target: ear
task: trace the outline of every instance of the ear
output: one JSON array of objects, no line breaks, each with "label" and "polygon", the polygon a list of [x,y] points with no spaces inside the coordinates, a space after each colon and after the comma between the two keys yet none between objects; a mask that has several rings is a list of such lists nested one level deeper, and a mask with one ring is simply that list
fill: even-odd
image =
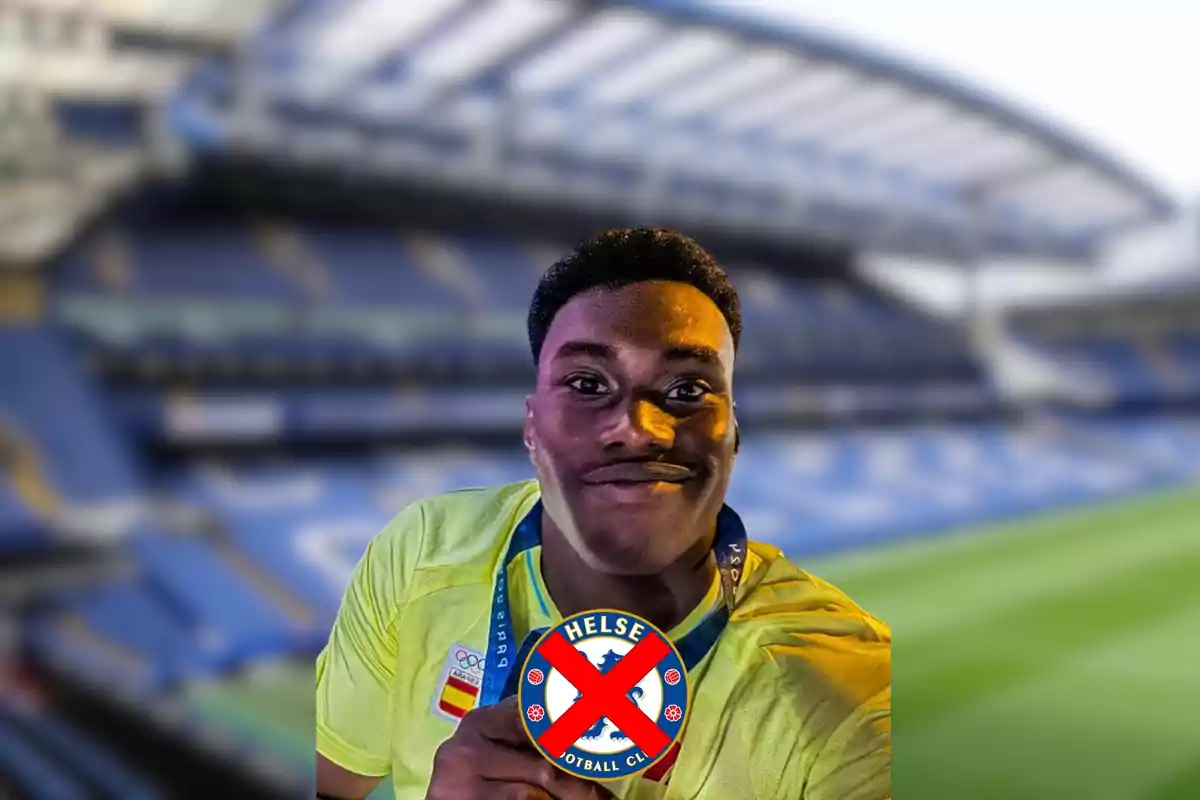
[{"label": "ear", "polygon": [[534,430],[534,413],[532,401],[532,396],[527,396],[525,402],[526,407],[523,426],[523,438],[525,447],[531,460],[537,448]]},{"label": "ear", "polygon": [[736,412],[737,407],[736,401],[732,403],[733,417],[733,422],[735,433],[735,438],[734,455],[737,455],[740,449],[740,427],[737,421]]}]

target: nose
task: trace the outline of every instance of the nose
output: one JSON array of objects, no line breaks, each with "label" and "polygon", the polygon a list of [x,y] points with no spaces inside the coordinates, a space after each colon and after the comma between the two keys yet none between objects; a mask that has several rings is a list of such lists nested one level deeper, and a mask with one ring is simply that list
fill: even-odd
[{"label": "nose", "polygon": [[655,454],[667,451],[674,446],[676,418],[649,399],[635,398],[619,410],[604,442],[605,447],[620,447],[635,455]]}]

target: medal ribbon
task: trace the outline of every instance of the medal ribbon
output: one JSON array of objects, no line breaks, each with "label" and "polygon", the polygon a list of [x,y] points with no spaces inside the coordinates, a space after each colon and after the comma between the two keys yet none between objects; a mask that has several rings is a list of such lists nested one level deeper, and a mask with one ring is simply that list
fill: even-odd
[{"label": "medal ribbon", "polygon": [[[495,580],[483,681],[479,701],[480,707],[489,706],[516,693],[519,682],[519,665],[523,664],[534,644],[549,628],[541,628],[530,631],[519,646],[515,646],[508,591],[508,566],[525,552],[541,544],[542,505],[540,500],[516,527]],[[723,506],[718,516],[714,551],[721,577],[723,601],[711,611],[687,634],[674,643],[687,670],[691,672],[710,652],[729,622],[734,593],[742,577],[746,556],[747,538],[744,526],[739,516],[729,506]]]}]

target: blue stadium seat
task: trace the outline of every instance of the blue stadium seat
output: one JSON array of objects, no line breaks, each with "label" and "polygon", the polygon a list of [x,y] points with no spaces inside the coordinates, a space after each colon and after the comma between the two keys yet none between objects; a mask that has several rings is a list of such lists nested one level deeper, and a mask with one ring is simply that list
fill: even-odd
[{"label": "blue stadium seat", "polygon": [[313,226],[303,229],[303,236],[315,254],[330,267],[334,302],[352,305],[383,306],[427,310],[453,310],[460,307],[459,300],[451,290],[428,277],[416,265],[399,232],[351,228],[326,228]]},{"label": "blue stadium seat", "polygon": [[9,485],[6,479],[0,477],[0,556],[23,552],[42,547],[47,544],[48,540],[43,523]]},{"label": "blue stadium seat", "polygon": [[31,742],[16,728],[4,719],[0,719],[0,770],[14,782],[22,796],[35,800],[90,800],[91,795],[85,786],[78,780],[65,774],[54,756]]},{"label": "blue stadium seat", "polygon": [[82,620],[95,635],[141,657],[155,669],[155,684],[170,685],[180,680],[211,673],[220,666],[222,652],[210,643],[206,643],[188,623],[172,612],[168,604],[156,596],[152,588],[141,580],[126,580],[84,588],[65,597],[59,607],[62,612],[73,614]]},{"label": "blue stadium seat", "polygon": [[102,278],[94,262],[94,256],[98,246],[98,236],[94,235],[85,238],[75,247],[67,250],[58,260],[55,266],[55,277],[54,288],[59,295],[102,293],[108,292],[110,288]]},{"label": "blue stadium seat", "polygon": [[162,228],[132,227],[129,232],[130,256],[136,266],[134,291],[156,297],[201,298],[224,298],[241,302],[265,301],[300,302],[303,294],[302,288],[268,263],[258,251],[248,226],[231,224]]},{"label": "blue stadium seat", "polygon": [[175,484],[176,497],[209,510],[241,550],[297,596],[304,599],[320,616],[320,627],[325,630],[335,614],[344,590],[346,576],[371,538],[385,526],[393,514],[371,491],[366,470],[332,465],[316,465],[288,470],[244,468],[220,477],[200,471],[189,473]]},{"label": "blue stadium seat", "polygon": [[1134,343],[1119,337],[1108,337],[1076,341],[1057,345],[1050,348],[1051,352],[1069,362],[1078,363],[1100,374],[1112,387],[1120,398],[1130,400],[1150,399],[1166,396],[1169,388],[1166,381]]},{"label": "blue stadium seat", "polygon": [[95,796],[113,800],[155,800],[163,795],[104,750],[98,742],[77,730],[47,709],[26,709],[11,703],[0,707],[0,725],[11,725],[32,745],[43,749],[66,767],[64,771],[85,781]]},{"label": "blue stadium seat", "polygon": [[78,617],[49,607],[29,618],[24,623],[24,639],[34,660],[58,673],[102,689],[113,694],[137,698],[150,697],[170,685],[173,679],[166,665],[159,665],[139,654],[127,651],[95,633]]},{"label": "blue stadium seat", "polygon": [[133,466],[97,395],[88,384],[56,332],[41,326],[0,327],[0,374],[22,376],[19,380],[0,380],[0,414],[14,422],[21,433],[33,442],[56,490],[70,503],[92,503],[128,498],[137,493],[137,477]]},{"label": "blue stadium seat", "polygon": [[549,265],[535,265],[529,256],[516,243],[499,239],[474,236],[459,236],[449,240],[450,245],[462,254],[478,275],[486,288],[488,298],[502,308],[523,312],[527,309],[537,284],[539,267],[545,270]]},{"label": "blue stadium seat", "polygon": [[1200,334],[1181,333],[1169,339],[1167,346],[1172,355],[1183,371],[1189,377],[1189,385],[1194,389],[1200,389]]},{"label": "blue stadium seat", "polygon": [[128,545],[156,592],[215,652],[224,654],[226,663],[232,665],[255,657],[294,652],[308,646],[320,632],[315,620],[289,618],[287,611],[240,575],[211,543],[200,538],[167,536],[145,533],[131,538]]},{"label": "blue stadium seat", "polygon": [[111,146],[135,146],[141,142],[144,112],[140,104],[132,103],[110,102],[59,101],[55,106],[55,114],[62,131],[73,138],[97,142]]}]

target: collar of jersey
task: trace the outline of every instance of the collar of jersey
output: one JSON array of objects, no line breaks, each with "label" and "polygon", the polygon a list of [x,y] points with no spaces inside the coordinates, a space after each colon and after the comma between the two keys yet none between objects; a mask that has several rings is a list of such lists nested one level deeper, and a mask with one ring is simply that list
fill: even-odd
[{"label": "collar of jersey", "polygon": [[[543,614],[556,624],[563,619],[546,586],[540,567],[541,546],[537,546],[524,552],[525,570],[531,583],[534,595]],[[721,577],[719,572],[714,574],[713,581],[704,597],[683,620],[667,632],[667,637],[673,641],[677,641],[692,631],[721,602]]]}]

